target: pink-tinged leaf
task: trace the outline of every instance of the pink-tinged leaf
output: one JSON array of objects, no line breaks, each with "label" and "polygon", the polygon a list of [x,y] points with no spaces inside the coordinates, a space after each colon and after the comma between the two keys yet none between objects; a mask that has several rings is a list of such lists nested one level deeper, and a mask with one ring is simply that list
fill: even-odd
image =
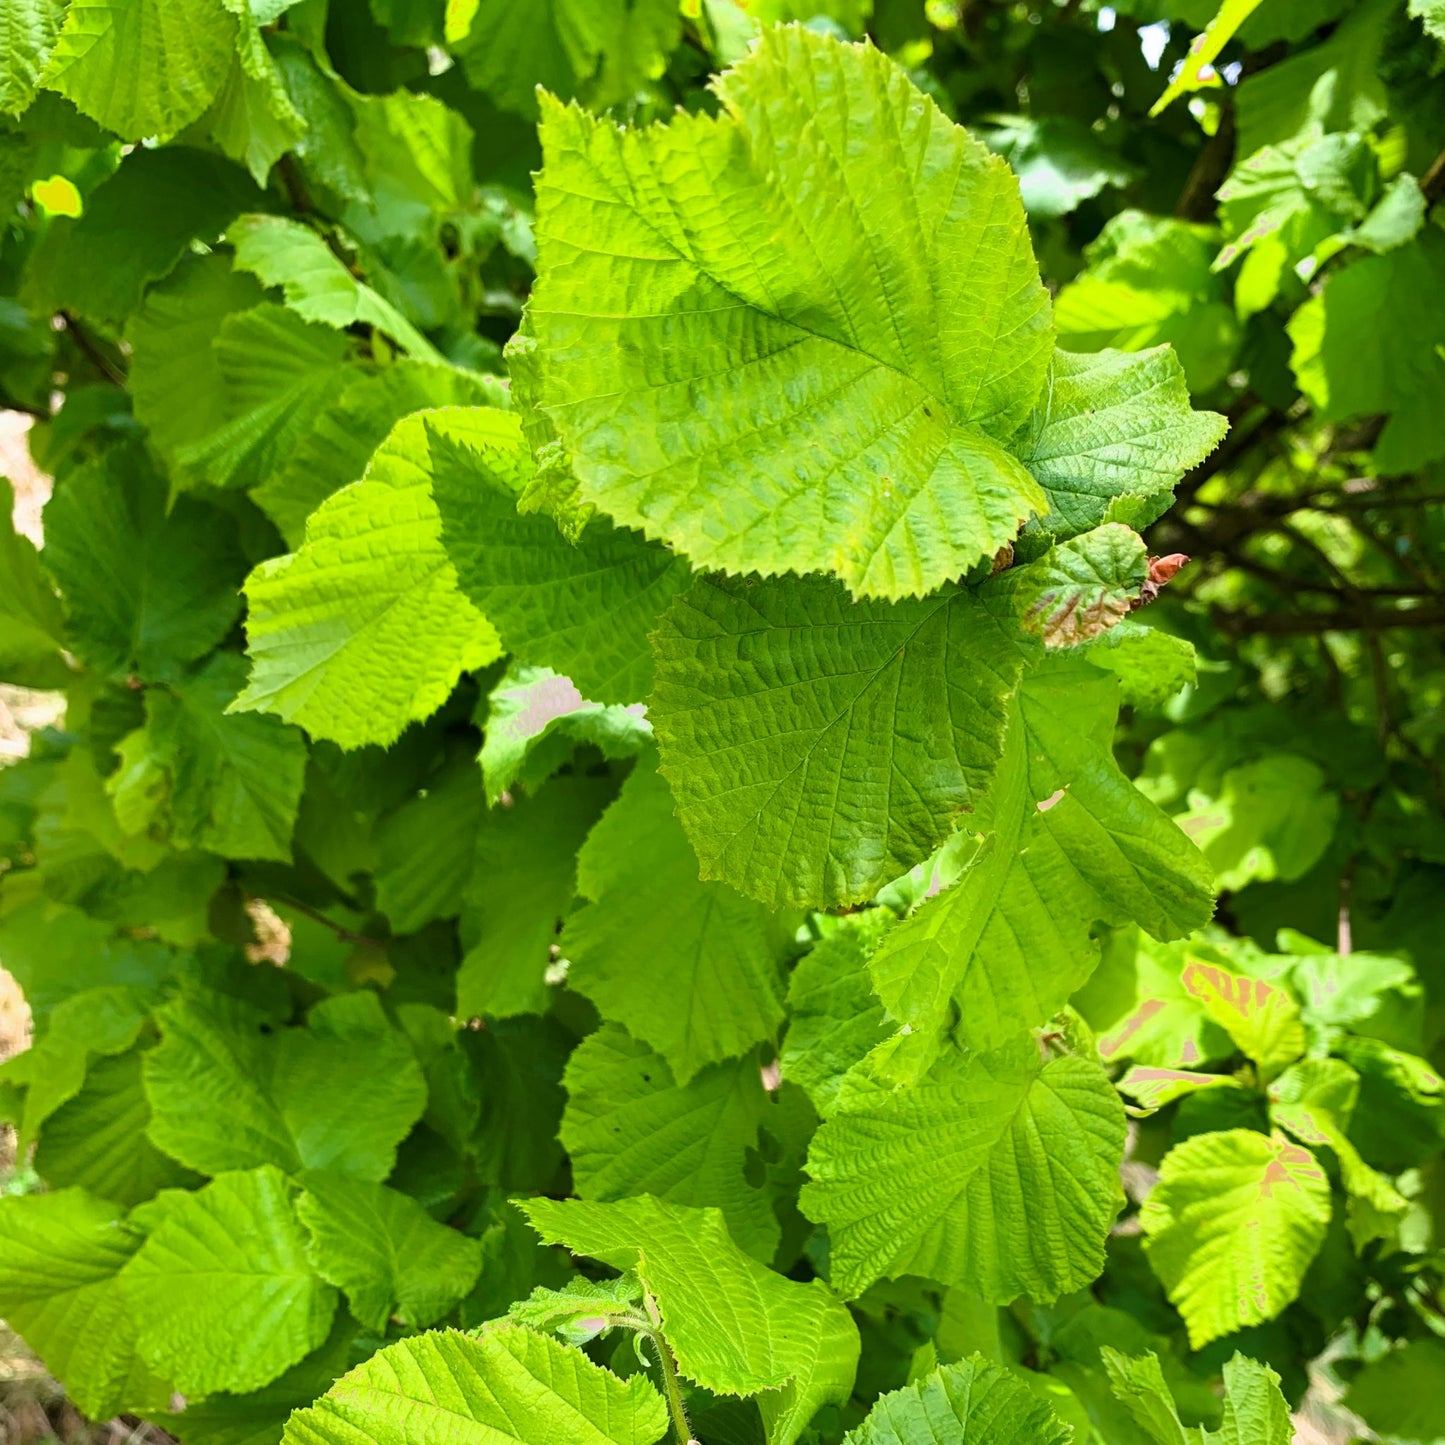
[{"label": "pink-tinged leaf", "polygon": [[1263,980],[1240,975],[1214,964],[1192,960],[1181,975],[1184,991],[1201,1002],[1208,1016],[1225,1029],[1238,1048],[1256,1062],[1263,1075],[1271,1076],[1302,1055],[1306,1042],[1297,1002],[1280,987]]},{"label": "pink-tinged leaf", "polygon": [[1149,1262],[1187,1324],[1191,1347],[1197,1349],[1236,1330],[1273,1319],[1297,1297],[1306,1271],[1323,1243],[1331,1213],[1329,1180],[1311,1152],[1277,1132],[1270,1138],[1247,1128],[1194,1135],[1169,1152],[1161,1165],[1159,1183],[1145,1201],[1140,1216]]},{"label": "pink-tinged leaf", "polygon": [[1154,1110],[1187,1095],[1209,1088],[1222,1086],[1239,1087],[1232,1076],[1158,1067],[1137,1066],[1130,1069],[1118,1083],[1116,1088],[1130,1096],[1147,1109]]}]

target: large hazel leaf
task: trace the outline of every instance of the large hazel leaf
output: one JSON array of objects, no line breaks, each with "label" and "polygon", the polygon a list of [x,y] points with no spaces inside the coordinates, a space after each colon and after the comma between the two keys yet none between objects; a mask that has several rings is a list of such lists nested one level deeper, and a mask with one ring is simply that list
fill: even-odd
[{"label": "large hazel leaf", "polygon": [[537,1199],[520,1206],[544,1239],[624,1270],[635,1270],[660,1311],[664,1331],[683,1375],[719,1395],[758,1395],[770,1445],[793,1445],[818,1407],[847,1399],[853,1384],[860,1346],[857,1328],[847,1310],[819,1280],[804,1284],[784,1279],[742,1253],[729,1236],[718,1210],[686,1208],[643,1197],[611,1204]]},{"label": "large hazel leaf", "polygon": [[844,1445],[975,1445],[1067,1445],[1073,1434],[1027,1382],[1003,1366],[976,1355],[934,1371],[901,1389],[880,1396],[863,1423],[845,1437]]},{"label": "large hazel leaf", "polygon": [[121,1276],[123,1292],[137,1322],[140,1350],[150,1365],[163,1371],[184,1395],[202,1395],[221,1390],[240,1393],[266,1385],[325,1341],[337,1303],[337,1292],[314,1273],[306,1256],[306,1239],[294,1213],[291,1187],[280,1171],[268,1165],[251,1172],[223,1174],[198,1192],[169,1191],[145,1207],[149,1237]]},{"label": "large hazel leaf", "polygon": [[1330,1216],[1330,1192],[1326,1175],[1309,1151],[1276,1134],[1273,1138],[1244,1128],[1196,1135],[1171,1150],[1161,1165],[1159,1182],[1143,1204],[1141,1219],[1149,1261],[1185,1321],[1193,1349],[1236,1330],[1272,1319],[1297,1297],[1305,1271],[1323,1243]]},{"label": "large hazel leaf", "polygon": [[176,847],[195,847],[235,859],[291,860],[291,838],[303,788],[308,751],[300,731],[267,716],[227,715],[226,708],[241,688],[245,674],[244,659],[233,653],[218,653],[198,671],[169,689],[156,687],[146,690],[146,727],[120,743],[121,765],[108,784],[126,831],[139,831],[133,812],[139,808],[146,826]]},{"label": "large hazel leaf", "polygon": [[63,595],[72,649],[94,668],[109,673],[136,671],[148,682],[174,677],[182,665],[210,651],[227,634],[239,611],[235,585],[246,564],[233,530],[213,508],[185,497],[168,506],[166,483],[138,447],[114,448],[65,477],[46,509],[46,545],[41,556]]},{"label": "large hazel leaf", "polygon": [[737,1055],[776,1033],[783,1017],[782,990],[769,915],[762,907],[720,883],[699,881],[697,861],[673,813],[672,797],[649,756],[640,760],[616,801],[591,832],[578,857],[578,892],[593,901],[568,919],[561,943],[571,963],[570,984],[594,1001],[604,1016],[619,1023],[663,1056],[683,1085],[705,1065]]},{"label": "large hazel leaf", "polygon": [[481,408],[416,414],[401,421],[371,459],[364,479],[337,492],[310,516],[301,550],[263,563],[247,579],[249,653],[254,663],[249,685],[232,706],[237,710],[267,710],[346,747],[393,742],[411,721],[427,716],[446,699],[463,670],[483,666],[502,650],[494,630],[457,588],[455,571],[441,544],[441,523],[430,493],[432,429],[457,428],[481,437],[512,425],[506,413]]},{"label": "large hazel leaf", "polygon": [[360,992],[326,999],[311,1010],[306,1028],[273,1029],[256,1010],[220,995],[174,1000],[156,1013],[163,1039],[145,1058],[145,1083],[153,1114],[148,1133],[157,1145],[189,1167],[211,1175],[270,1163],[291,1174],[303,1168],[327,1169],[350,1178],[382,1180],[393,1170],[397,1146],[426,1109],[427,1091],[421,1069],[405,1036],[388,1023],[375,994]]},{"label": "large hazel leaf", "polygon": [[913,1274],[968,1288],[990,1302],[1007,1303],[1020,1295],[1047,1301],[1084,1286],[1103,1269],[1106,1234],[1124,1200],[1117,1179],[1125,1138],[1125,1113],[1101,1068],[1079,1057],[1042,1060],[1031,1038],[990,1054],[948,1054],[915,1086],[888,1090],[855,1071],[810,1146],[801,1206],[806,1215],[829,1228],[831,1279],[843,1294],[855,1297],[879,1278]]},{"label": "large hazel leaf", "polygon": [[899,598],[929,592],[1008,543],[1028,517],[1048,510],[1045,492],[1006,445],[1034,407],[1052,352],[1049,302],[1038,277],[1016,181],[1004,163],[953,123],[884,55],[797,27],[775,27],[716,85],[722,115],[677,113],[668,124],[631,132],[549,100],[543,110],[544,168],[538,180],[539,279],[524,322],[539,359],[517,382],[555,428],[579,480],[581,499],[687,554],[697,566],[745,573],[835,571],[857,595]]},{"label": "large hazel leaf", "polygon": [[619,1025],[609,1023],[587,1038],[573,1053],[563,1080],[569,1100],[559,1136],[571,1162],[575,1194],[584,1199],[606,1201],[646,1194],[677,1204],[720,1207],[734,1239],[758,1259],[770,1261],[780,1238],[769,1195],[746,1182],[746,1153],[758,1145],[758,1129],[770,1107],[755,1058],[709,1066],[680,1087],[665,1060],[629,1036]]},{"label": "large hazel leaf", "polygon": [[587,698],[600,703],[627,704],[644,699],[652,685],[652,663],[646,640],[663,608],[691,579],[687,563],[633,533],[595,521],[572,546],[546,514],[518,514],[517,498],[535,472],[519,419],[509,416],[510,430],[499,421],[496,435],[452,438],[437,432],[430,441],[435,465],[433,489],[443,526],[443,543],[457,570],[460,588],[495,626],[508,650],[525,662],[547,667],[571,679]]},{"label": "large hazel leaf", "polygon": [[115,1280],[142,1242],[140,1233],[125,1226],[120,1208],[76,1188],[0,1199],[0,1236],[6,1244],[0,1255],[0,1308],[8,1322],[66,1385],[70,1398],[92,1418],[103,1419],[127,1410],[160,1410],[167,1406],[172,1387],[153,1373],[136,1351],[136,1323]]},{"label": "large hazel leaf", "polygon": [[78,109],[131,143],[150,137],[167,139],[199,117],[223,84],[233,61],[237,36],[236,21],[221,0],[72,0],[41,82],[65,95]]},{"label": "large hazel leaf", "polygon": [[665,612],[654,639],[656,684],[650,709],[667,777],[705,878],[718,879],[774,907],[787,902],[832,907],[868,899],[885,883],[918,863],[948,838],[960,816],[976,806],[1000,759],[1010,696],[1025,665],[1014,628],[969,592],[953,589],[923,601],[854,602],[842,586],[828,579],[749,580],[701,579]]},{"label": "large hazel leaf", "polygon": [[364,1327],[382,1335],[393,1314],[404,1324],[420,1328],[436,1322],[470,1291],[483,1264],[480,1243],[434,1220],[414,1198],[377,1183],[346,1179],[320,1171],[302,1177],[304,1192],[297,1202],[297,1215],[310,1233],[309,1257],[318,1274],[345,1292],[350,1311]]},{"label": "large hazel leaf", "polygon": [[923,1040],[937,1033],[956,1001],[960,1035],[971,1047],[988,1049],[1049,1018],[1086,979],[1098,956],[1089,931],[1096,920],[1118,925],[1136,921],[1156,937],[1177,937],[1205,924],[1212,908],[1207,865],[1185,835],[1124,776],[1113,759],[1112,742],[1118,707],[1115,681],[1087,665],[1058,659],[1041,666],[1020,688],[1000,770],[975,822],[983,843],[956,883],[923,905],[889,934],[869,963],[876,991],[889,1012]]},{"label": "large hazel leaf", "polygon": [[282,1445],[457,1445],[458,1440],[482,1445],[654,1445],[667,1430],[667,1410],[660,1396],[643,1374],[623,1381],[579,1352],[522,1327],[502,1323],[469,1337],[450,1331],[425,1334],[392,1344],[336,1382],[315,1405],[290,1416]]}]

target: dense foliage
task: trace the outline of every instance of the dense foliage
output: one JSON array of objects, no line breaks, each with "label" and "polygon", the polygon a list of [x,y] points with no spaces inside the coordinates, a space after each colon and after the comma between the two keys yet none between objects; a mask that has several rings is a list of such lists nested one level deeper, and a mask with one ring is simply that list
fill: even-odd
[{"label": "dense foliage", "polygon": [[1445,1439],[1445,210],[1445,7],[1421,0],[1012,0],[0,0],[0,401],[34,415],[31,450],[56,481],[42,547],[0,534],[0,682],[67,693],[66,718],[0,774],[0,956],[33,1010],[35,1043],[0,1069],[0,1103],[26,1160],[0,1200],[0,1309],[91,1416],[137,1413],[196,1445],[420,1445],[467,1441],[863,1445],[1285,1445],[1312,1368],[1384,1437]]}]

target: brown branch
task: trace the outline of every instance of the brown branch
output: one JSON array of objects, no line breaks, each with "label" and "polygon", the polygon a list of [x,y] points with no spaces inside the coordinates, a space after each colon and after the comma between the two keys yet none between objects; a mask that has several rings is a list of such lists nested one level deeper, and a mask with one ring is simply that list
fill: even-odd
[{"label": "brown branch", "polygon": [[106,379],[116,386],[125,387],[126,375],[99,347],[98,343],[71,312],[62,310],[58,314],[64,322],[66,330],[72,337],[80,350]]},{"label": "brown branch", "polygon": [[1226,95],[1223,100],[1219,121],[1214,134],[1208,138],[1198,154],[1175,207],[1174,214],[1179,219],[1196,222],[1208,222],[1214,219],[1216,208],[1216,193],[1232,167],[1235,149],[1236,127],[1235,113],[1232,97]]},{"label": "brown branch", "polygon": [[1366,607],[1339,608],[1328,612],[1254,615],[1213,608],[1211,615],[1216,625],[1231,636],[1266,635],[1294,635],[1309,636],[1328,631],[1353,632],[1377,632],[1398,629],[1445,628],[1445,604],[1418,608],[1382,611]]},{"label": "brown branch", "polygon": [[1445,197],[1445,150],[1441,151],[1419,182],[1420,189],[1426,201],[1427,211]]}]

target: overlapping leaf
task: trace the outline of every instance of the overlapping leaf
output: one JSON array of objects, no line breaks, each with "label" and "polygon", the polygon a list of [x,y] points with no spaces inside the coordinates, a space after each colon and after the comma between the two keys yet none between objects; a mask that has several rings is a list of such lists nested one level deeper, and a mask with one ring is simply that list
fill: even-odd
[{"label": "overlapping leaf", "polygon": [[623,1381],[577,1352],[519,1326],[498,1324],[471,1338],[452,1332],[427,1334],[394,1343],[339,1380],[315,1405],[292,1415],[285,1428],[284,1445],[442,1445],[462,1431],[469,1438],[499,1445],[535,1445],[539,1441],[564,1440],[580,1445],[654,1445],[667,1429],[667,1411],[660,1396],[643,1375]]},{"label": "overlapping leaf", "polygon": [[976,821],[985,843],[957,881],[892,931],[869,963],[876,990],[890,1013],[925,1039],[938,1033],[954,1000],[961,1012],[960,1033],[973,1047],[991,1049],[1022,1029],[1044,1022],[1086,978],[1096,956],[1089,934],[1092,922],[1139,923],[1156,936],[1173,937],[1206,923],[1211,910],[1208,870],[1192,845],[1120,772],[1111,754],[1117,695],[1112,681],[1084,664],[1052,662],[1024,680],[1007,740],[1004,761]]},{"label": "overlapping leaf", "polygon": [[578,858],[579,893],[593,901],[569,919],[561,942],[571,963],[570,983],[596,1002],[602,1013],[662,1054],[682,1084],[708,1063],[736,1056],[775,1033],[783,1015],[774,933],[767,911],[723,884],[699,881],[697,860],[673,815],[673,801],[666,784],[644,756],[618,798],[591,833]]},{"label": "overlapping leaf", "polygon": [[1048,1301],[1082,1286],[1102,1270],[1105,1236],[1122,1202],[1117,1176],[1124,1140],[1124,1110],[1099,1067],[1075,1056],[1042,1061],[1031,1040],[987,1054],[948,1054],[915,1086],[889,1090],[868,1078],[865,1065],[849,1079],[809,1150],[802,1210],[829,1229],[831,1279],[844,1294],[857,1295],[879,1278],[912,1274],[966,1287],[990,1301],[1005,1303],[1021,1295]]},{"label": "overlapping leaf", "polygon": [[1047,510],[1041,487],[1005,445],[1032,410],[1052,353],[1049,317],[1014,180],[1004,164],[950,122],[877,50],[844,46],[800,28],[774,28],[718,86],[721,117],[676,115],[667,126],[630,133],[549,102],[541,125],[546,164],[539,180],[540,279],[525,321],[541,364],[525,373],[529,404],[542,408],[568,452],[585,501],[685,553],[699,566],[742,572],[835,571],[859,596],[922,595],[999,550],[1029,516]]},{"label": "overlapping leaf", "polygon": [[1297,1296],[1306,1269],[1323,1243],[1330,1215],[1329,1186],[1323,1171],[1309,1151],[1284,1139],[1241,1129],[1195,1135],[1169,1152],[1161,1167],[1159,1183],[1144,1203],[1141,1218],[1150,1262],[1184,1319],[1194,1348],[1244,1327],[1271,1319]]},{"label": "overlapping leaf", "polygon": [[234,706],[274,712],[346,747],[393,742],[409,721],[428,715],[446,698],[464,668],[483,666],[501,651],[494,630],[457,589],[454,569],[441,544],[441,524],[430,494],[430,428],[458,428],[483,436],[510,424],[506,414],[483,408],[410,417],[399,423],[371,460],[364,479],[334,495],[311,516],[300,551],[261,564],[247,580],[249,651],[254,665],[249,684]]},{"label": "overlapping leaf", "polygon": [[1007,624],[969,592],[950,589],[934,599],[893,604],[852,601],[841,585],[825,580],[747,581],[703,578],[665,612],[654,641],[657,679],[650,710],[678,813],[707,876],[775,906],[785,902],[834,906],[863,900],[945,841],[961,814],[977,806],[1001,755],[1008,700],[1025,663]]},{"label": "overlapping leaf", "polygon": [[644,1194],[682,1205],[720,1208],[733,1238],[753,1256],[770,1261],[780,1235],[768,1194],[748,1183],[745,1172],[746,1152],[755,1147],[768,1105],[757,1062],[752,1058],[710,1066],[679,1087],[665,1061],[614,1024],[606,1024],[575,1049],[563,1080],[570,1098],[559,1135],[571,1161],[575,1191],[580,1198],[607,1201]]},{"label": "overlapping leaf", "polygon": [[665,549],[598,521],[572,546],[546,515],[517,513],[517,498],[534,473],[518,419],[508,418],[510,430],[499,425],[496,437],[456,438],[433,434],[434,492],[443,523],[443,541],[456,568],[461,589],[497,628],[507,648],[525,662],[548,667],[572,679],[589,699],[608,704],[632,704],[647,696],[653,673],[646,640],[663,608],[690,581],[689,567]]},{"label": "overlapping leaf", "polygon": [[123,1296],[137,1323],[139,1349],[149,1364],[165,1373],[183,1394],[200,1396],[216,1391],[243,1392],[265,1386],[324,1341],[337,1305],[337,1292],[314,1273],[307,1259],[305,1237],[292,1209],[291,1188],[279,1170],[265,1165],[253,1171],[223,1174],[199,1192],[169,1191],[146,1208],[147,1239],[122,1276]]},{"label": "overlapping leaf", "polygon": [[612,1204],[535,1199],[522,1207],[543,1238],[623,1269],[635,1269],[660,1311],[664,1330],[683,1374],[718,1395],[759,1395],[770,1445],[793,1445],[818,1407],[845,1399],[851,1389],[859,1353],[858,1331],[846,1309],[819,1280],[806,1285],[783,1279],[742,1253],[730,1238],[717,1210],[690,1209],[645,1197]]}]

